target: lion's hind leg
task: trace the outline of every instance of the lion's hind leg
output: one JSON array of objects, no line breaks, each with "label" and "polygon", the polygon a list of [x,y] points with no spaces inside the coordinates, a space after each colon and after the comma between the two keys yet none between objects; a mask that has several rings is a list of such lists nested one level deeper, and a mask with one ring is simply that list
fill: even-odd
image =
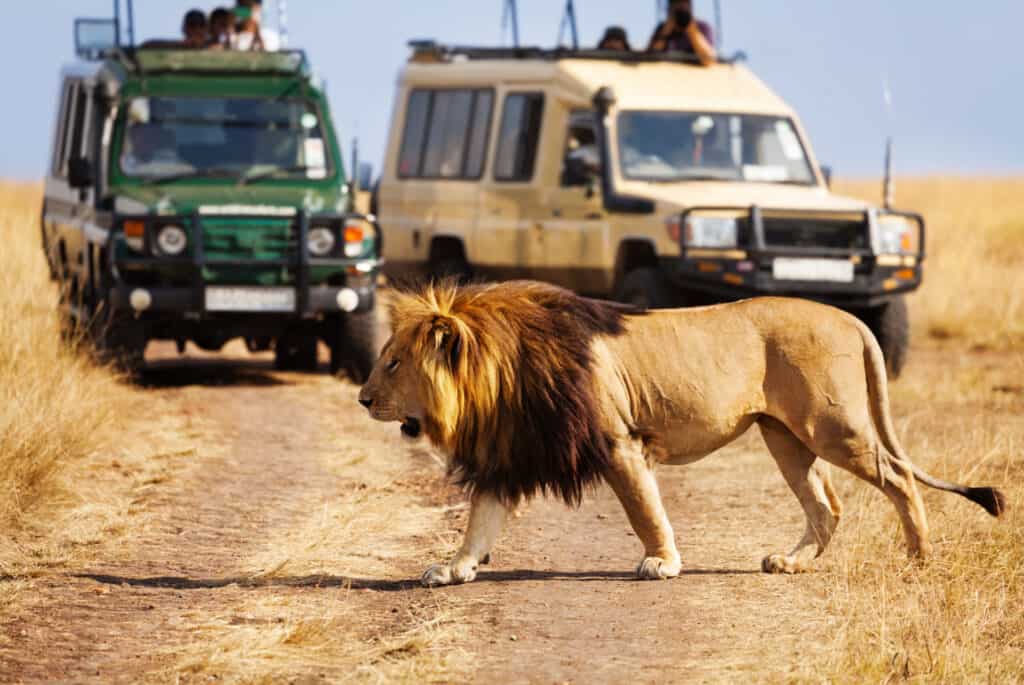
[{"label": "lion's hind leg", "polygon": [[811,451],[779,421],[769,417],[763,417],[758,421],[763,437],[785,480],[798,499],[805,513],[807,520],[805,534],[789,554],[772,554],[762,560],[762,570],[768,573],[795,573],[807,570],[814,559],[823,553],[837,527],[841,511],[841,505],[831,483],[827,465],[821,463]]},{"label": "lion's hind leg", "polygon": [[606,480],[619,499],[635,532],[645,547],[645,556],[637,568],[637,574],[641,579],[652,580],[672,578],[679,575],[681,568],[681,559],[675,544],[674,533],[664,508],[654,473],[649,465],[641,441],[622,439],[616,444],[612,460],[604,475]]}]

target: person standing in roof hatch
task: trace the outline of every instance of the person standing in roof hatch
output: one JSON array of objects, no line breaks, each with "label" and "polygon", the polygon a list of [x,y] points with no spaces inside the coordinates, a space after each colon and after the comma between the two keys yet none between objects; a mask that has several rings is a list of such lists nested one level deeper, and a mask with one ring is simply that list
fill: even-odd
[{"label": "person standing in roof hatch", "polygon": [[662,52],[679,51],[694,54],[704,66],[714,64],[717,60],[712,29],[707,23],[694,17],[692,9],[692,0],[672,0],[669,7],[668,18],[657,27],[648,46],[648,52]]}]

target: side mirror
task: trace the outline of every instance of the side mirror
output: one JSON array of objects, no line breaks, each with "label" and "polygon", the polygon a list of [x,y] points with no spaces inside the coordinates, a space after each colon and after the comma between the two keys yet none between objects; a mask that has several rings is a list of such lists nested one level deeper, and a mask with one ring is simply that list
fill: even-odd
[{"label": "side mirror", "polygon": [[76,55],[85,60],[98,60],[118,46],[118,25],[115,20],[99,19],[76,19],[74,27]]},{"label": "side mirror", "polygon": [[597,172],[586,159],[579,157],[574,157],[570,156],[565,159],[565,165],[563,173],[562,185],[569,187],[592,187],[597,177]]},{"label": "side mirror", "polygon": [[86,189],[92,186],[94,181],[93,165],[89,160],[83,157],[74,157],[69,160],[68,167],[68,183],[72,188],[81,189]]},{"label": "side mirror", "polygon": [[820,166],[822,175],[824,178],[827,187],[831,189],[832,185],[833,175],[833,170],[831,166],[827,165]]}]

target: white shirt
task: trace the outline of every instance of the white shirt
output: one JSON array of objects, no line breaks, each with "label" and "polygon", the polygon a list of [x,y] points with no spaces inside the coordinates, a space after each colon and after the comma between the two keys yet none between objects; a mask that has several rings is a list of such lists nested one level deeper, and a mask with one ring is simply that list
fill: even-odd
[{"label": "white shirt", "polygon": [[[281,45],[280,37],[276,30],[266,28],[262,28],[260,32],[262,37],[265,51],[276,51],[280,49]],[[234,34],[233,48],[240,51],[251,51],[255,36],[253,32],[246,31]]]}]

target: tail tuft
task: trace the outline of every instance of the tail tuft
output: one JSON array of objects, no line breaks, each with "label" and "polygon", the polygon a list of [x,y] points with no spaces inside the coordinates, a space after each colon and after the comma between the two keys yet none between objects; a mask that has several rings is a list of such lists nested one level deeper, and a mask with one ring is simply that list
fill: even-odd
[{"label": "tail tuft", "polygon": [[988,513],[994,517],[998,517],[1004,513],[1007,505],[1005,495],[1000,491],[994,488],[988,487],[975,487],[967,489],[965,496],[985,509]]}]

